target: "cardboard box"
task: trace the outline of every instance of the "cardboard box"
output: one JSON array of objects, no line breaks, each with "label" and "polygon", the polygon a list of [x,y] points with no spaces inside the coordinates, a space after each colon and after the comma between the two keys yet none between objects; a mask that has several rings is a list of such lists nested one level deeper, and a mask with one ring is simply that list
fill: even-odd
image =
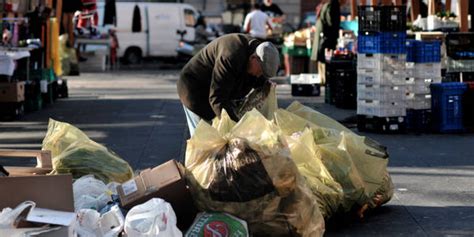
[{"label": "cardboard box", "polygon": [[14,208],[19,204],[27,200],[35,202],[37,207],[69,212],[74,212],[74,204],[72,186],[72,175],[38,175],[36,176],[12,177],[0,177],[0,188],[2,195],[0,195],[0,210],[7,207]]},{"label": "cardboard box", "polygon": [[74,236],[73,231],[73,225],[75,221],[74,206],[72,186],[72,175],[37,175],[35,176],[9,177],[0,177],[0,189],[3,194],[10,194],[8,195],[0,195],[0,210],[6,207],[14,208],[19,204],[27,200],[30,200],[36,203],[35,209],[29,213],[27,221],[21,221],[21,228],[0,229],[0,236],[24,236],[47,237],[61,237]]},{"label": "cardboard box", "polygon": [[13,82],[9,83],[0,83],[0,102],[21,102],[25,100],[25,82]]},{"label": "cardboard box", "polygon": [[193,203],[193,200],[188,189],[183,175],[180,170],[176,161],[171,160],[163,164],[152,169],[143,170],[140,174],[133,179],[126,182],[119,186],[117,189],[121,201],[121,205],[126,209],[130,209],[135,206],[145,202],[152,198],[159,198],[163,199],[171,204],[176,214],[179,228],[184,231],[191,225],[197,213],[197,211]]},{"label": "cardboard box", "polygon": [[52,171],[51,151],[47,150],[18,150],[4,149],[0,149],[0,157],[14,158],[19,159],[23,159],[32,157],[36,158],[36,167],[4,167],[6,172],[10,176],[28,176],[41,174],[43,175],[47,174]]}]

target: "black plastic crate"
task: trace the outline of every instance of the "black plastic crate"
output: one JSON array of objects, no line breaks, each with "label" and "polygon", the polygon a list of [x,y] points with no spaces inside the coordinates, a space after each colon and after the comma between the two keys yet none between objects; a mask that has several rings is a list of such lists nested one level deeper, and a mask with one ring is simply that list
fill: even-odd
[{"label": "black plastic crate", "polygon": [[443,83],[448,82],[460,82],[461,78],[461,73],[457,72],[446,72],[443,78],[442,77],[442,81]]},{"label": "black plastic crate", "polygon": [[291,91],[292,96],[319,96],[320,94],[320,84],[292,84]]},{"label": "black plastic crate", "polygon": [[474,82],[474,72],[461,72],[462,80],[464,82]]},{"label": "black plastic crate", "polygon": [[460,59],[474,59],[474,33],[470,32],[471,33],[462,33],[456,32],[458,33],[451,33],[446,36],[446,43],[447,55],[453,59],[457,60]]},{"label": "black plastic crate", "polygon": [[332,88],[334,88],[334,105],[339,108],[348,109],[357,109],[357,74],[356,70],[339,70],[334,73],[334,80]]},{"label": "black plastic crate", "polygon": [[357,115],[357,125],[358,131],[363,132],[387,133],[404,133],[406,130],[406,117],[380,117],[364,115]]},{"label": "black plastic crate", "polygon": [[[337,91],[342,88],[338,85],[339,84],[342,76],[342,80],[346,80],[346,78],[351,72],[353,76],[355,81],[357,80],[356,69],[356,61],[354,57],[347,57],[341,58],[335,57],[326,63],[326,74],[325,97],[325,103],[332,104],[336,105],[336,97],[342,93]],[[339,98],[338,107],[342,108],[340,101],[345,99]]]},{"label": "black plastic crate", "polygon": [[470,131],[474,129],[474,82],[466,82],[468,89],[463,98],[464,118],[463,118],[466,129],[467,127]]},{"label": "black plastic crate", "polygon": [[431,110],[427,109],[422,110],[408,109],[406,115],[406,127],[408,131],[411,131],[417,133],[425,133],[431,131],[432,126],[431,123]]},{"label": "black plastic crate", "polygon": [[358,6],[359,24],[359,31],[379,32],[382,31],[406,31],[406,6]]}]

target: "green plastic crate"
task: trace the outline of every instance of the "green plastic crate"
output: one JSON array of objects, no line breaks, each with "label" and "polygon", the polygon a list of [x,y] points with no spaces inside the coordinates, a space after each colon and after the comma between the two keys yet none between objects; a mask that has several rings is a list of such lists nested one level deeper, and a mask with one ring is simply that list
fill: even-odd
[{"label": "green plastic crate", "polygon": [[282,54],[287,54],[291,56],[304,57],[310,57],[312,52],[311,48],[309,48],[302,46],[293,46],[289,47],[287,46],[283,46],[282,50]]}]

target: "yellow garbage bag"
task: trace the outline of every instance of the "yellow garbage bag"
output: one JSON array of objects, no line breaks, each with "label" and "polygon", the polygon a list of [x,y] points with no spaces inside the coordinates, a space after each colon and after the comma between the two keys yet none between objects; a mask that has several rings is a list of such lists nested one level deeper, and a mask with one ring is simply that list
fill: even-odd
[{"label": "yellow garbage bag", "polygon": [[[331,118],[299,103],[294,101],[286,110],[298,116],[293,119],[297,125],[291,125],[293,130],[303,126],[310,127],[315,135],[315,143],[319,145],[318,154],[336,181],[340,183],[344,190],[346,202],[344,203],[345,208],[349,208],[352,202],[362,205],[368,205],[371,207],[376,207],[390,200],[393,195],[393,185],[387,170],[388,160],[388,154],[386,148],[371,139],[358,135]],[[292,129],[286,129],[288,133]],[[302,117],[304,121],[300,120]]]},{"label": "yellow garbage bag", "polygon": [[[319,169],[329,172],[330,176],[319,171],[303,169],[306,166],[297,166],[304,177],[308,179],[308,184],[316,193],[320,193],[326,198],[322,200],[322,210],[327,218],[339,210],[343,212],[350,211],[354,204],[363,205],[368,202],[369,198],[364,192],[365,185],[349,154],[344,150],[338,149],[341,137],[335,129],[323,128],[313,123],[285,110],[279,109],[275,114],[275,122],[281,130],[284,135],[291,136],[303,132],[304,136],[303,139],[308,139],[310,133],[314,143],[314,145],[305,140],[305,148],[310,151],[306,156],[305,160],[299,157],[304,155],[294,152],[292,154],[293,159],[297,160],[300,165],[323,166]],[[331,185],[323,188],[319,183],[320,179]],[[303,150],[302,145],[295,151],[299,152]],[[326,188],[331,188],[334,192],[328,192]],[[332,178],[337,184],[329,182]],[[305,129],[311,130],[304,133]]]},{"label": "yellow garbage bag", "polygon": [[113,182],[117,182],[121,183],[133,178],[133,172],[128,163],[112,151],[88,138],[81,130],[69,124],[50,119],[48,127],[48,131],[43,141],[43,150],[51,150],[53,158],[52,160],[53,168],[52,174],[61,174],[68,173],[72,174],[73,178],[79,178],[85,175],[91,174],[105,183]]},{"label": "yellow garbage bag", "polygon": [[281,136],[279,128],[255,110],[246,113],[242,119],[233,127],[227,114],[223,112],[219,121],[214,121],[215,128],[204,122],[199,123],[193,136],[187,143],[186,158],[185,165],[188,171],[186,176],[195,202],[198,208],[203,211],[210,211],[225,212],[236,216],[246,221],[252,234],[259,236],[288,236],[294,234],[304,236],[322,236],[324,232],[324,219],[318,207],[317,199],[305,183],[293,161],[290,157],[290,152],[287,145]]},{"label": "yellow garbage bag", "polygon": [[310,129],[306,128],[302,132],[296,133],[286,137],[291,152],[291,156],[297,166],[300,173],[306,180],[307,185],[318,199],[319,207],[324,217],[327,218],[337,213],[342,204],[344,194],[341,185],[337,183],[325,166],[320,157],[317,157],[317,150],[318,148],[314,141],[313,133]]},{"label": "yellow garbage bag", "polygon": [[73,143],[79,141],[87,141],[91,139],[87,136],[84,132],[68,123],[62,122],[57,121],[53,119],[49,119],[48,128],[46,135],[42,143],[42,150],[51,150],[52,157],[56,157],[69,146]]}]

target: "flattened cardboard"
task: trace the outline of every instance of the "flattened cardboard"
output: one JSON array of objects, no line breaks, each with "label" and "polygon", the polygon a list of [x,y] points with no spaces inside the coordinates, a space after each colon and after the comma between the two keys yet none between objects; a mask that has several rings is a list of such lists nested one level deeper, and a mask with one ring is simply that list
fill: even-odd
[{"label": "flattened cardboard", "polygon": [[[124,208],[128,209],[145,202],[152,198],[158,197],[163,199],[171,204],[176,214],[179,228],[184,231],[191,225],[197,212],[196,208],[194,207],[193,200],[187,187],[184,178],[179,169],[176,161],[172,160],[152,169],[147,169],[143,171],[131,181],[124,183],[127,186],[124,191],[123,184],[117,187],[117,191],[120,197],[121,204]],[[126,191],[134,190],[136,188],[136,192],[131,192],[127,195],[125,195]],[[133,187],[134,183],[136,187]]]},{"label": "flattened cardboard", "polygon": [[37,207],[51,209],[61,211],[74,212],[74,204],[72,186],[72,175],[38,175],[36,176],[14,177],[0,177],[0,189],[2,193],[0,196],[0,210],[7,207],[14,208],[19,204],[27,200],[35,201]]}]

